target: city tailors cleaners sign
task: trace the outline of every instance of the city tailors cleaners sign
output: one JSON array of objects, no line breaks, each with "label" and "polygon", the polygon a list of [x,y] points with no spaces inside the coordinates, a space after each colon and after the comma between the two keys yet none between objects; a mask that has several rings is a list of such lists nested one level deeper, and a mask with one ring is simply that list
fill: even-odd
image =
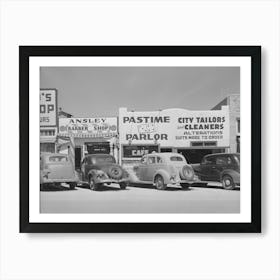
[{"label": "city tailors cleaners sign", "polygon": [[131,112],[124,108],[120,108],[119,117],[119,123],[120,143],[125,144],[147,144],[158,143],[163,147],[191,147],[193,142],[216,142],[218,147],[225,147],[229,146],[229,114],[227,106],[223,106],[222,110],[198,111],[192,111],[181,109],[168,109],[160,111],[144,112]]},{"label": "city tailors cleaners sign", "polygon": [[117,118],[110,118],[59,118],[59,134],[62,136],[73,136],[79,138],[109,138],[113,137],[117,135]]}]

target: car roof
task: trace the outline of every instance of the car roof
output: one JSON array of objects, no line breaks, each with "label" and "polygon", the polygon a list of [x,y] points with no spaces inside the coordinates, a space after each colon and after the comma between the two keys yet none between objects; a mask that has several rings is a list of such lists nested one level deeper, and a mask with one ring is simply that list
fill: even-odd
[{"label": "car roof", "polygon": [[149,154],[145,154],[148,156],[162,156],[166,157],[175,156],[182,156],[183,158],[183,155],[178,153],[168,152],[158,153],[160,152],[153,152]]},{"label": "car roof", "polygon": [[209,154],[204,157],[210,157],[214,156],[215,158],[215,156],[228,155],[241,155],[238,153],[212,153],[214,154]]},{"label": "car roof", "polygon": [[99,156],[108,156],[112,157],[112,155],[108,154],[103,154],[99,153],[101,154],[88,154],[84,156],[86,157]]},{"label": "car roof", "polygon": [[68,156],[68,154],[58,153],[43,152],[42,151],[40,155],[43,156]]}]

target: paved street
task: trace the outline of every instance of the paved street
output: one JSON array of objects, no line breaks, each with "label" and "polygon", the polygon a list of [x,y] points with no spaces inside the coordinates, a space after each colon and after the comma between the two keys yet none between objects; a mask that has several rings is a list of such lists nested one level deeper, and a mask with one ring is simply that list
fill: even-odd
[{"label": "paved street", "polygon": [[90,190],[86,187],[77,187],[76,190],[70,190],[66,184],[58,188],[54,187],[50,187],[40,192],[40,203],[41,213],[239,213],[240,205],[240,190],[228,191],[216,186],[204,188],[198,187],[192,187],[188,190],[183,190],[180,188],[170,188],[164,191],[155,190],[152,186],[130,186],[125,190],[120,190],[119,185],[104,186],[101,190],[96,192]]}]

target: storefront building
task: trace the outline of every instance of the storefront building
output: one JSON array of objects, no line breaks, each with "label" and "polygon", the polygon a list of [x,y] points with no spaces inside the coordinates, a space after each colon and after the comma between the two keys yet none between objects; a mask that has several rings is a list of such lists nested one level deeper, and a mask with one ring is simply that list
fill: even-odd
[{"label": "storefront building", "polygon": [[196,163],[200,161],[204,155],[216,152],[224,152],[228,150],[230,146],[230,127],[229,106],[221,106],[220,110],[198,111],[193,111],[182,109],[168,109],[156,111],[146,111],[140,112],[128,111],[127,108],[119,108],[119,124],[120,160],[122,164],[127,165],[133,164],[139,160],[143,154],[154,151],[165,152],[177,152],[183,154],[190,163]]},{"label": "storefront building", "polygon": [[72,138],[74,143],[75,165],[76,168],[79,168],[82,158],[87,154],[94,154],[101,153],[110,154],[114,156],[118,162],[118,133],[117,126],[118,128],[117,117],[78,118],[74,118],[59,118],[58,147],[59,152],[64,153],[68,153],[69,145],[69,139]]},{"label": "storefront building", "polygon": [[240,95],[238,94],[233,94],[231,95],[230,95],[224,99],[214,107],[213,108],[212,110],[219,110],[224,106],[228,106],[229,108],[229,113],[230,121],[229,119],[230,125],[230,138],[229,142],[230,142],[228,151],[226,152],[236,153],[240,153]]},{"label": "storefront building", "polygon": [[57,151],[56,146],[57,148],[57,127],[58,123],[57,106],[57,89],[40,89],[40,152],[51,152],[53,153]]}]

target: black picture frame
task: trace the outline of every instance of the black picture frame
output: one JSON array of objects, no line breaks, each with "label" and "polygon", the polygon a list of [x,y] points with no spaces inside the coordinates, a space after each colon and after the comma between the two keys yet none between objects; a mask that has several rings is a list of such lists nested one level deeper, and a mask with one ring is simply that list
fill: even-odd
[{"label": "black picture frame", "polygon": [[[27,233],[126,233],[240,233],[257,233],[261,232],[261,46],[19,46],[19,101],[20,133],[20,233]],[[251,126],[251,166],[251,180],[252,184],[251,189],[251,223],[33,223],[29,221],[29,106],[29,58],[34,56],[148,56],[247,56],[251,58],[251,117],[252,121]]]}]

